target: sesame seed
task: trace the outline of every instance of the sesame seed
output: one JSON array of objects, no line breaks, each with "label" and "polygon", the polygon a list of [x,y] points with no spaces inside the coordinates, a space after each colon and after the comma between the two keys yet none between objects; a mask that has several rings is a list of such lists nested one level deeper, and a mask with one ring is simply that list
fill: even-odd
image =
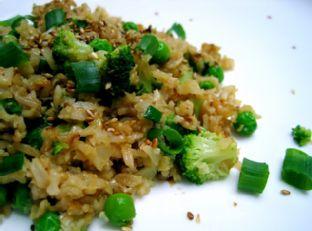
[{"label": "sesame seed", "polygon": [[285,189],[284,189],[280,191],[281,194],[287,196],[291,194],[291,192]]},{"label": "sesame seed", "polygon": [[198,213],[195,218],[195,222],[199,224],[200,222],[200,215]]}]

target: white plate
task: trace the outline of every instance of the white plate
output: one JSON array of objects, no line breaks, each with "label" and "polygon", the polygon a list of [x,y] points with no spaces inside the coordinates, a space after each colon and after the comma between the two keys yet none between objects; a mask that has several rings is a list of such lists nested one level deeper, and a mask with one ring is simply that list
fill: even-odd
[{"label": "white plate", "polygon": [[[270,177],[265,192],[259,197],[238,193],[236,189],[238,177],[238,172],[234,169],[226,180],[208,183],[202,186],[179,183],[173,186],[163,183],[153,188],[150,194],[141,199],[136,199],[137,216],[134,223],[134,231],[173,230],[299,230],[311,230],[311,221],[312,197],[311,192],[302,192],[280,181],[280,171],[285,149],[289,147],[296,147],[290,136],[291,128],[298,123],[312,128],[311,92],[312,80],[311,70],[312,52],[312,1],[299,0],[295,1],[287,0],[274,1],[270,0],[238,1],[171,0],[145,1],[99,0],[87,2],[92,6],[99,5],[104,7],[113,15],[120,16],[125,20],[132,20],[147,25],[151,24],[160,29],[168,28],[175,21],[182,23],[186,29],[188,41],[198,46],[205,41],[221,45],[223,53],[235,59],[236,63],[235,70],[225,75],[225,84],[235,84],[239,90],[237,95],[245,104],[251,104],[262,117],[255,135],[251,139],[238,139],[242,157],[247,157],[254,160],[267,162],[270,167]],[[0,0],[1,19],[20,14],[30,13],[32,2],[40,3],[44,1]],[[0,230],[29,230],[31,222],[23,216],[12,215],[9,219],[5,219]],[[200,215],[200,225],[186,218],[187,210]],[[101,222],[92,224],[89,230],[108,230],[108,226]],[[279,193],[281,189],[291,190],[291,196],[283,196]],[[302,149],[312,154],[312,145]],[[237,201],[237,207],[232,205]],[[290,93],[294,90],[295,94]]]}]

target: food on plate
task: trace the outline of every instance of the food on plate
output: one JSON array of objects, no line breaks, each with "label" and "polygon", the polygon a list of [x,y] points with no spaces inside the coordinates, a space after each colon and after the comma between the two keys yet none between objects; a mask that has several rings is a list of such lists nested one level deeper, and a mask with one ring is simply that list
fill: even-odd
[{"label": "food on plate", "polygon": [[[44,5],[34,5],[32,15],[18,16],[0,22],[0,200],[1,212],[13,210],[31,216],[36,230],[84,230],[100,212],[115,226],[129,226],[136,215],[132,196],[142,196],[148,193],[156,180],[180,181],[182,177],[197,184],[226,177],[238,159],[238,148],[232,135],[232,130],[243,136],[251,136],[257,128],[256,115],[251,106],[243,106],[235,97],[236,87],[223,85],[225,71],[232,69],[234,65],[233,60],[220,54],[220,48],[213,44],[204,43],[199,50],[185,41],[187,35],[181,24],[176,23],[166,32],[157,31],[154,27],[123,21],[119,18],[110,16],[105,10],[99,7],[92,12],[86,4],[78,5],[72,0],[56,0]],[[268,171],[252,173],[244,161],[242,180],[251,177],[254,191],[259,192],[263,190]],[[257,170],[259,164],[252,163]],[[257,183],[260,177],[261,184]]]}]

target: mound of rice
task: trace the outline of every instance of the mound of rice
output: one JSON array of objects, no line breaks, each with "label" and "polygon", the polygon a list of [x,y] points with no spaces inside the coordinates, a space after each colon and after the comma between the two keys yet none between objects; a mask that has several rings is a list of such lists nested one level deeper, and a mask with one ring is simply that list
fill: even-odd
[{"label": "mound of rice", "polygon": [[[139,31],[132,30],[125,32],[120,18],[110,16],[103,8],[97,7],[93,13],[86,4],[77,6],[73,0],[56,0],[45,5],[33,7],[33,16],[37,17],[36,27],[26,20],[22,20],[16,30],[19,34],[18,42],[29,56],[32,68],[22,74],[16,67],[0,68],[0,99],[14,98],[23,108],[21,115],[9,114],[0,106],[0,156],[7,156],[19,151],[25,153],[27,160],[20,171],[4,176],[0,176],[0,183],[4,184],[16,181],[28,183],[34,203],[31,210],[31,218],[36,219],[47,210],[57,211],[62,214],[62,226],[64,230],[77,230],[88,225],[102,210],[106,196],[118,192],[141,196],[148,193],[155,180],[164,180],[179,181],[181,177],[171,158],[163,154],[157,146],[157,141],[147,140],[146,135],[153,125],[151,121],[144,119],[144,113],[150,104],[162,112],[162,122],[168,115],[175,114],[174,121],[187,129],[195,130],[201,127],[226,137],[230,136],[233,122],[241,106],[235,95],[236,90],[234,86],[221,86],[216,78],[212,76],[208,78],[215,84],[215,88],[208,90],[201,89],[198,84],[204,77],[197,73],[193,73],[193,78],[183,82],[178,80],[189,67],[185,54],[212,64],[217,64],[225,70],[233,69],[234,63],[232,59],[219,55],[220,48],[213,44],[203,44],[200,50],[183,40],[175,38],[167,33],[158,31],[151,27],[147,28],[139,24]],[[109,106],[101,101],[106,101],[91,94],[75,94],[75,83],[63,73],[57,71],[57,60],[54,60],[51,47],[58,31],[65,28],[74,28],[76,38],[87,43],[96,38],[106,38],[114,47],[125,44],[134,49],[144,34],[151,33],[169,45],[172,57],[163,65],[149,65],[144,57],[134,54],[136,64],[131,73],[131,81],[136,82],[143,66],[163,86],[150,93],[139,95],[132,93],[127,93]],[[72,22],[46,31],[44,27],[44,15],[54,8],[62,8],[66,13],[66,17],[88,21],[86,28],[77,28]],[[34,122],[43,117],[51,124],[42,130],[43,144],[39,150],[23,142],[27,132],[27,121]],[[35,73],[40,61],[40,57],[45,57],[53,73]],[[52,145],[55,140],[69,145],[60,155],[51,155]],[[11,29],[3,25],[0,29],[0,35],[6,35]],[[55,125],[59,122],[70,125],[65,130]],[[51,203],[50,198],[54,198],[57,202]],[[195,105],[200,100],[200,106]]]}]

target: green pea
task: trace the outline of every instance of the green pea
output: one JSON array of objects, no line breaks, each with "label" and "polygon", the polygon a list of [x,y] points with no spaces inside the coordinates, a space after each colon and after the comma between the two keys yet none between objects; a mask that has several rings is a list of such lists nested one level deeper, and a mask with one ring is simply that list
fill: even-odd
[{"label": "green pea", "polygon": [[0,189],[0,207],[4,206],[7,202],[8,200],[7,189],[3,186],[1,184]]},{"label": "green pea", "polygon": [[8,99],[4,99],[0,100],[0,106],[1,106],[8,112],[6,113],[13,114],[21,115],[22,111],[22,107],[15,99],[11,98],[6,98]]},{"label": "green pea", "polygon": [[201,81],[199,84],[200,88],[206,90],[213,89],[215,87],[214,83],[208,80],[204,80],[206,81]]},{"label": "green pea", "polygon": [[131,223],[136,214],[135,209],[134,202],[132,197],[126,194],[122,193],[115,193],[117,194],[110,195],[106,200],[104,206],[104,211],[111,224],[115,226],[121,227]]},{"label": "green pea", "polygon": [[59,215],[55,212],[48,211],[42,215],[37,221],[35,225],[35,231],[57,231],[61,230],[61,224],[59,216]]},{"label": "green pea", "polygon": [[252,112],[248,111],[244,111],[239,113],[238,114],[235,122],[233,125],[234,128],[237,133],[242,136],[248,136],[252,135],[255,131],[257,127],[257,122],[255,116]]},{"label": "green pea", "polygon": [[137,24],[133,22],[124,22],[123,25],[123,29],[126,31],[132,30],[137,31],[139,31]]},{"label": "green pea", "polygon": [[158,64],[162,64],[166,62],[167,62],[170,57],[170,49],[168,45],[165,42],[159,41],[157,50],[155,52],[152,57],[152,59],[151,61]]},{"label": "green pea", "polygon": [[219,66],[211,66],[213,67],[209,67],[208,73],[211,77],[212,76],[216,77],[219,81],[221,83],[223,81],[224,77],[223,69]]}]

